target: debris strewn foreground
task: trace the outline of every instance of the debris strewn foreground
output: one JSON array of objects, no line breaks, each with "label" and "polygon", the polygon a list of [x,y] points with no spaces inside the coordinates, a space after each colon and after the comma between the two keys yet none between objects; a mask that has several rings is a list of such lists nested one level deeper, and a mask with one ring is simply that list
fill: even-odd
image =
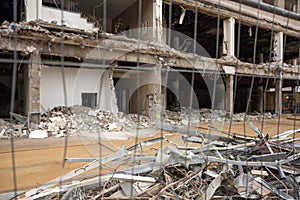
[{"label": "debris strewn foreground", "polygon": [[[12,136],[16,138],[22,137],[37,138],[44,138],[49,136],[60,137],[77,134],[81,132],[87,132],[90,134],[94,134],[100,132],[108,132],[123,131],[135,129],[143,129],[151,127],[157,127],[155,120],[143,115],[118,113],[119,114],[114,114],[108,111],[104,111],[97,108],[93,109],[81,106],[72,106],[68,107],[62,106],[58,106],[42,114],[41,118],[41,122],[39,125],[28,122],[27,117],[14,113],[10,113],[17,123],[15,124],[10,124],[4,121],[0,121],[0,139],[7,139]],[[201,123],[220,123],[220,122],[252,120],[251,121],[272,119],[278,117],[274,114],[266,113],[263,115],[259,114],[253,115],[245,115],[245,113],[234,114],[231,119],[227,116],[225,111],[219,110],[204,109],[190,111],[190,110],[182,107],[180,111],[169,111],[167,110],[162,113],[162,119],[157,120],[162,120],[163,123],[181,126],[198,125]]]},{"label": "debris strewn foreground", "polygon": [[282,199],[295,200],[300,198],[300,151],[299,138],[295,138],[295,133],[300,133],[300,129],[287,131],[273,137],[264,134],[251,123],[250,127],[258,134],[255,138],[239,136],[234,138],[218,136],[196,131],[190,131],[183,127],[174,127],[173,125],[163,126],[163,130],[177,130],[177,132],[183,133],[182,138],[184,145],[171,141],[157,150],[155,154],[148,154],[142,149],[152,144],[166,142],[164,137],[157,138],[141,142],[129,148],[123,146],[117,151],[107,157],[95,158],[68,159],[65,161],[91,161],[88,164],[39,187],[26,192],[21,198],[26,199],[201,199],[205,200],[212,199]]}]

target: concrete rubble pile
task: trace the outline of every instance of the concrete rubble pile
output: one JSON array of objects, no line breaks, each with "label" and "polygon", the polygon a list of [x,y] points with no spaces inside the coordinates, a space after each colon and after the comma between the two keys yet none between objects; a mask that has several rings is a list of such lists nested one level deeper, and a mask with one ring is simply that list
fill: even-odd
[{"label": "concrete rubble pile", "polygon": [[121,118],[114,115],[110,112],[97,109],[92,109],[87,107],[79,106],[63,107],[65,106],[58,106],[44,113],[42,116],[41,122],[39,126],[40,129],[45,130],[51,135],[57,136],[62,136],[66,134],[70,135],[78,133],[84,131],[90,133],[97,133],[103,131],[107,132],[114,131],[121,131],[126,130],[132,128],[145,128],[149,127],[150,123],[149,117],[145,116],[139,115],[139,121],[137,114],[130,114]]},{"label": "concrete rubble pile", "polygon": [[9,126],[9,122],[3,121],[5,120],[0,119],[0,138],[8,138],[10,137],[9,128],[10,128]]},{"label": "concrete rubble pile", "polygon": [[2,119],[0,119],[0,139],[10,139],[11,137],[16,138],[28,137],[27,136],[27,130],[25,126],[26,122],[27,122],[27,118],[21,115],[15,114],[16,113],[11,113],[11,114],[15,120],[14,122],[10,123]]},{"label": "concrete rubble pile", "polygon": [[[141,129],[150,127],[151,125],[151,121],[149,117],[144,115],[132,114],[130,114],[125,117],[127,126],[130,128],[135,128],[133,129],[137,128]],[[120,120],[123,121],[125,120]]]},{"label": "concrete rubble pile", "polygon": [[[93,109],[81,106],[72,106],[70,107],[58,106],[42,114],[41,118],[41,122],[39,125],[31,124],[29,133],[27,133],[27,118],[18,114],[12,113],[13,117],[17,123],[12,125],[12,131],[9,127],[9,123],[2,120],[0,130],[0,139],[6,139],[10,138],[10,132],[12,132],[14,137],[19,137],[40,138],[37,131],[30,136],[30,132],[39,130],[41,134],[45,135],[43,138],[50,136],[61,137],[68,135],[73,135],[83,131],[89,133],[110,132],[123,131],[135,129],[156,128],[160,128],[161,124],[164,124],[180,126],[191,126],[196,127],[202,123],[221,123],[231,121],[240,121],[249,120],[253,121],[265,119],[264,120],[275,118],[277,116],[270,113],[265,113],[265,115],[245,115],[245,113],[234,114],[231,118],[227,116],[225,111],[219,110],[204,109],[196,110],[189,110],[183,107],[181,111],[171,111],[167,110],[162,113],[162,120],[156,121],[144,115],[119,113],[115,115],[108,111],[104,111],[99,109]],[[31,136],[36,134],[38,136]]]},{"label": "concrete rubble pile", "polygon": [[[72,171],[45,184],[24,193],[19,199],[198,199],[202,200],[219,199],[278,199],[295,200],[300,199],[300,146],[299,139],[294,136],[299,133],[300,129],[286,131],[273,137],[264,134],[250,122],[250,128],[257,133],[257,137],[224,137],[197,131],[191,131],[186,128],[175,128],[182,136],[183,145],[178,140],[171,142],[162,137],[141,142],[129,148],[123,146],[112,154],[105,157],[86,159],[86,162],[92,161],[82,167]],[[160,144],[165,144],[154,152],[150,145]],[[152,153],[144,151],[146,146],[152,149]],[[165,132],[170,128],[163,128]],[[79,160],[83,162],[84,158]]]},{"label": "concrete rubble pile", "polygon": [[244,113],[239,113],[235,114],[234,113],[232,117],[227,116],[226,112],[222,110],[218,110],[206,109],[205,108],[198,110],[190,110],[186,108],[182,108],[181,111],[165,111],[163,115],[164,119],[164,123],[169,123],[175,125],[183,125],[187,126],[190,122],[190,125],[196,125],[200,123],[221,122],[225,122],[234,121],[238,122],[250,120],[252,121],[273,119],[277,117],[277,115],[275,114],[267,113],[263,114],[247,115]]}]

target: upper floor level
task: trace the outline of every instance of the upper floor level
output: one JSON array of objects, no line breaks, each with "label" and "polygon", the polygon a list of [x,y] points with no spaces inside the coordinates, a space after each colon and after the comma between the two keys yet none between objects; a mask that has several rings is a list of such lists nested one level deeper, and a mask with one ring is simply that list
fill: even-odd
[{"label": "upper floor level", "polygon": [[[114,0],[91,0],[87,1],[81,0],[18,0],[17,13],[18,21],[42,20],[47,22],[92,32],[106,32],[116,34],[122,33],[128,37],[135,37],[134,28],[141,28],[144,36],[140,39],[166,44],[179,51],[183,51],[187,53],[193,53],[193,48],[188,38],[195,39],[201,48],[205,49],[205,53],[195,50],[197,54],[214,58],[219,58],[223,56],[232,56],[246,62],[265,63],[280,59],[287,63],[295,63],[295,59],[299,58],[300,19],[298,20],[300,9],[299,0],[254,0],[154,0],[124,0],[120,1]],[[7,1],[2,4],[3,15],[1,15],[1,20],[13,21],[13,3]],[[285,45],[276,46],[279,40],[285,40]],[[175,33],[186,35],[182,39]],[[282,56],[278,56],[278,52],[284,52]],[[194,33],[195,27],[197,27],[196,38]],[[172,34],[168,34],[167,30],[172,30]]]}]

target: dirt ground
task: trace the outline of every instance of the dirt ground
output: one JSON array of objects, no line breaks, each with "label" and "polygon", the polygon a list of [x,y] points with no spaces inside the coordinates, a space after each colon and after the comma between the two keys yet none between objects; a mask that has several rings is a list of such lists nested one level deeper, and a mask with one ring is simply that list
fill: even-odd
[{"label": "dirt ground", "polygon": [[[64,167],[62,166],[63,156],[64,154],[65,138],[55,138],[52,137],[44,139],[16,139],[14,142],[15,154],[14,152],[17,178],[17,187],[18,191],[22,191],[36,187],[72,170],[82,166],[86,163],[65,163]],[[83,137],[72,136],[68,137],[67,154],[66,158],[83,158],[94,157],[100,154],[103,156],[108,155],[114,152],[124,143],[128,148],[137,142],[135,137],[117,140],[102,141],[102,148],[100,149],[96,139]],[[13,191],[13,178],[11,144],[10,140],[0,140],[0,193]],[[295,121],[284,118],[280,120],[280,124],[278,126],[278,120],[269,120],[264,122],[263,127],[263,132],[272,136],[287,130],[296,129],[300,129],[300,121]],[[231,132],[242,135],[257,137],[255,132],[252,131],[249,127],[249,121],[245,124],[242,122],[234,122],[231,126]],[[151,138],[156,138],[163,135],[169,141],[178,141],[181,136],[180,134],[164,132],[157,130],[156,134],[150,137],[141,138],[137,141],[142,141]],[[163,145],[167,145],[168,141],[163,143],[164,144],[158,143],[147,150],[151,151],[159,148]],[[218,127],[225,132],[228,132],[230,124],[226,123]],[[198,130],[207,131],[208,125],[200,125]],[[262,122],[256,120],[254,123],[258,128],[262,129]],[[300,134],[295,136],[300,138]]]}]

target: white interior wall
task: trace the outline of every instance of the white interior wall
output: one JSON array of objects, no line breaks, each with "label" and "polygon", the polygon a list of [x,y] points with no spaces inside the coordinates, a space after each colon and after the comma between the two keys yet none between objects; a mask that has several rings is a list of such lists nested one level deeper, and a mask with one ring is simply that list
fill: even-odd
[{"label": "white interior wall", "polygon": [[[99,88],[101,76],[104,72],[104,70],[96,69],[69,68],[65,68],[65,75],[68,105],[68,106],[75,105],[82,105],[81,98],[81,93],[97,93],[97,103],[100,100],[101,109],[106,110],[113,110],[112,99],[112,93],[110,89],[109,82],[109,77],[106,72],[104,76],[103,75],[104,81],[103,90],[99,93]],[[64,105],[64,96],[62,76],[61,69],[60,67],[54,67],[42,66],[41,73],[41,105],[43,109],[54,108],[52,107]]]},{"label": "white interior wall", "polygon": [[[79,13],[76,13],[68,11],[64,11],[63,14],[63,20],[66,26],[74,28],[77,28],[82,29],[88,31],[93,31],[94,27],[92,23],[88,23],[86,19],[81,17]],[[53,7],[42,6],[42,12],[41,19],[48,22],[55,21],[59,24],[61,25],[62,17],[62,13],[60,9],[52,8]]]},{"label": "white interior wall", "polygon": [[26,21],[28,21],[37,20],[41,18],[41,16],[42,10],[41,12],[42,4],[42,0],[25,0],[26,16]]}]

